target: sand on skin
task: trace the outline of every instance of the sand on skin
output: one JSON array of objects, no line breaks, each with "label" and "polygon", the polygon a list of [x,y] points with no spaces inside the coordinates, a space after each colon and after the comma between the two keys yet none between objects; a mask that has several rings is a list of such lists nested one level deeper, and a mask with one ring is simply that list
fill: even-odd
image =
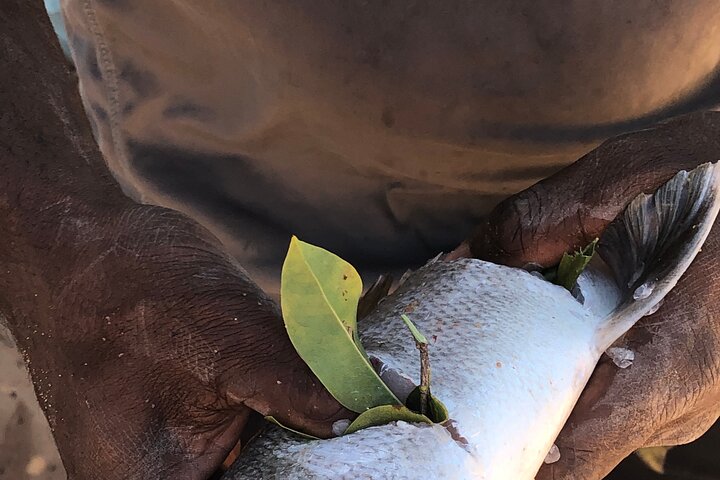
[{"label": "sand on skin", "polygon": [[23,361],[15,347],[7,330],[0,324],[0,480],[65,480],[66,476],[47,422],[39,406]]}]

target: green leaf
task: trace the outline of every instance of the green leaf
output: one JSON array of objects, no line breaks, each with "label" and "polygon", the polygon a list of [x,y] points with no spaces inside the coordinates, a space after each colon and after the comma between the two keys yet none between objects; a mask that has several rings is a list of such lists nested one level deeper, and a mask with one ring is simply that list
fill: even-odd
[{"label": "green leaf", "polygon": [[279,422],[278,420],[271,416],[264,416],[265,420],[276,425],[297,435],[307,439],[314,440],[319,440],[319,438],[296,430],[286,426]]},{"label": "green leaf", "polygon": [[571,254],[564,254],[558,266],[555,277],[552,281],[556,284],[562,286],[568,290],[572,291],[580,275],[592,258],[594,254],[598,240],[597,238],[584,248]]},{"label": "green leaf", "polygon": [[410,423],[421,423],[432,424],[432,421],[426,416],[413,412],[404,406],[398,405],[383,405],[368,410],[361,414],[349,425],[344,434],[350,434],[365,428],[375,426],[384,425],[393,421],[404,421]]},{"label": "green leaf", "polygon": [[405,314],[401,314],[401,317],[405,323],[412,334],[416,342],[427,345],[428,342],[425,336],[421,333],[410,319]]},{"label": "green leaf", "polygon": [[[429,410],[428,413],[428,418],[434,423],[443,423],[449,419],[449,414],[445,405],[430,393],[428,401]],[[417,386],[408,396],[405,403],[408,408],[416,412],[420,410],[420,386]]]},{"label": "green leaf", "polygon": [[348,262],[325,250],[303,242],[293,237],[282,269],[281,286],[281,302],[284,321],[290,338],[297,352],[331,394],[345,407],[359,413],[376,406],[401,403],[377,375],[370,363],[358,337],[356,322],[357,305],[362,291],[362,284],[359,274]]}]

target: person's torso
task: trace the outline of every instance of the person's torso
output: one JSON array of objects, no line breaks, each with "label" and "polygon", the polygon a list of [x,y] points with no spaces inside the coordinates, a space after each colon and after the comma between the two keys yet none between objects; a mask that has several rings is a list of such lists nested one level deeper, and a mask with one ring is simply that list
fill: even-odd
[{"label": "person's torso", "polygon": [[499,201],[563,167],[603,139],[675,114],[708,105],[720,55],[720,11],[711,0],[688,3],[643,0],[630,2],[500,0],[432,2],[297,0],[255,1],[183,0],[160,2],[140,0],[64,0],[64,8],[83,97],[108,165],[129,194],[143,201],[173,207],[190,214],[213,230],[266,288],[274,283],[291,234],[330,249],[370,272],[417,263],[463,240],[475,223]]}]

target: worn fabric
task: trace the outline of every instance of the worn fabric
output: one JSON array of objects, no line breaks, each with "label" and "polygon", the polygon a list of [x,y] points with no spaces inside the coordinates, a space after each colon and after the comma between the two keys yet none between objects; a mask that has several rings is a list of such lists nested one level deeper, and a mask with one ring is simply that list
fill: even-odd
[{"label": "worn fabric", "polygon": [[668,116],[714,104],[712,83],[720,54],[720,11],[709,1],[694,2],[694,9],[671,2],[600,2],[577,0],[561,7],[551,2],[486,0],[481,2],[281,0],[263,3],[252,0],[62,0],[70,47],[78,71],[80,90],[99,143],[110,168],[127,193],[140,201],[173,207],[191,215],[213,231],[265,289],[275,291],[282,260],[291,234],[329,249],[355,263],[364,275],[410,267],[460,242],[495,203],[563,167],[608,136],[641,127]]}]

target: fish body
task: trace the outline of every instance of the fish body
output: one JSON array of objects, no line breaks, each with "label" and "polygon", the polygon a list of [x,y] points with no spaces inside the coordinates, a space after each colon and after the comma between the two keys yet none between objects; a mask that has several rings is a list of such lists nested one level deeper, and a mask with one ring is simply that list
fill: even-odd
[{"label": "fish body", "polygon": [[[358,325],[367,354],[415,382],[419,381],[419,354],[399,315],[410,309],[412,320],[429,340],[433,395],[442,400],[448,409],[454,432],[439,425],[411,425],[403,422],[365,429],[350,435],[324,441],[306,441],[278,428],[266,434],[250,447],[233,478],[418,478],[419,471],[431,478],[531,478],[549,450],[601,353],[593,341],[598,321],[589,309],[579,303],[568,291],[523,270],[465,258],[454,262],[434,262],[418,270],[389,298]],[[518,451],[523,451],[524,464],[517,464]],[[522,343],[513,332],[524,332]]]},{"label": "fish body", "polygon": [[707,165],[689,173],[682,172],[652,196],[640,196],[604,233],[600,250],[607,262],[594,259],[578,280],[580,300],[566,290],[524,270],[472,259],[451,262],[433,261],[415,272],[369,316],[359,322],[360,336],[368,354],[382,365],[381,376],[401,400],[419,380],[420,357],[400,315],[406,312],[429,340],[433,395],[442,400],[448,409],[450,421],[443,425],[418,425],[396,422],[328,440],[307,441],[277,427],[266,432],[249,447],[225,479],[281,478],[286,479],[394,479],[437,478],[499,480],[532,480],[572,410],[603,352],[667,294],[698,252],[718,212],[718,175],[715,165]]}]

